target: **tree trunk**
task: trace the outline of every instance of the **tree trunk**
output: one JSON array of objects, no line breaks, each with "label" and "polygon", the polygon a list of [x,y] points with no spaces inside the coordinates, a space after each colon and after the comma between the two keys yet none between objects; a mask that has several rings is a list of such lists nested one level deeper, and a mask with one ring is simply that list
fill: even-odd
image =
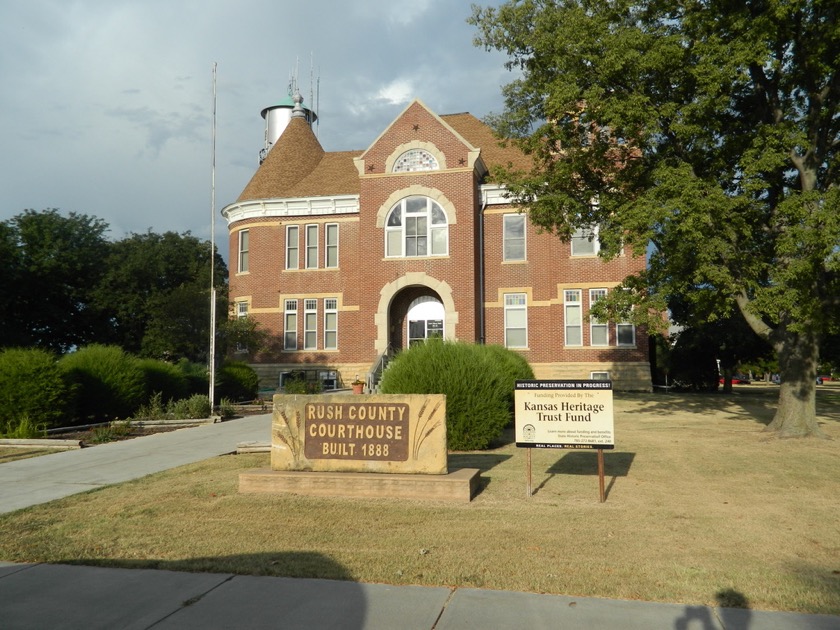
[{"label": "tree trunk", "polygon": [[827,437],[818,425],[816,418],[816,378],[819,346],[816,336],[810,332],[796,333],[786,330],[776,345],[779,359],[781,378],[779,401],[776,414],[766,430],[775,431],[779,437],[804,437],[808,436]]}]

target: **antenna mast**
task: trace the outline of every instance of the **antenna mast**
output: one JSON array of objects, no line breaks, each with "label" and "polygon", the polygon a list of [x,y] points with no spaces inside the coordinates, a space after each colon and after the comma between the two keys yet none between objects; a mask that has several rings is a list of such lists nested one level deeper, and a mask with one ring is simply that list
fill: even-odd
[{"label": "antenna mast", "polygon": [[217,63],[214,61],[212,69],[213,102],[212,109],[212,134],[211,201],[210,250],[210,318],[209,363],[209,400],[212,414],[214,409],[215,391],[216,317],[215,261],[215,186],[216,152],[216,79]]}]

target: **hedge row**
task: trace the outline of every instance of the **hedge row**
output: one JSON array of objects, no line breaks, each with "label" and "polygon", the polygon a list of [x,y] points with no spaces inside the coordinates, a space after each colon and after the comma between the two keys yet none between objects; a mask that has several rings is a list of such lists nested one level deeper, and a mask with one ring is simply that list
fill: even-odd
[{"label": "hedge row", "polygon": [[[167,401],[177,401],[199,394],[206,394],[208,387],[206,366],[184,362],[174,365],[151,359],[139,359],[114,346],[92,345],[58,358],[48,352],[37,349],[8,349],[0,351],[0,435],[20,435],[24,427],[32,427],[41,432],[50,427],[78,425],[129,417],[155,397]],[[250,367],[242,363],[223,364],[218,373],[216,397],[237,401],[257,398],[258,377]]]}]

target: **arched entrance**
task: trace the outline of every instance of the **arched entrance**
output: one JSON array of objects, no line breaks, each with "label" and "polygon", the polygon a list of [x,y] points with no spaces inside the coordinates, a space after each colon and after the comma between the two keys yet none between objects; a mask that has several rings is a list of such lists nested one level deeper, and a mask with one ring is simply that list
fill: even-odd
[{"label": "arched entrance", "polygon": [[399,351],[408,348],[411,344],[423,341],[430,337],[444,337],[444,331],[445,309],[440,297],[428,287],[422,286],[411,286],[403,289],[397,293],[391,303],[389,310],[389,344],[392,351]]},{"label": "arched entrance", "polygon": [[[421,272],[410,272],[381,288],[379,306],[375,319],[378,332],[376,344],[378,353],[397,352],[408,347],[411,340],[438,336],[448,339],[456,339],[456,328],[459,317],[454,301],[451,287],[446,283]],[[409,329],[409,321],[415,322],[411,333]]]},{"label": "arched entrance", "polygon": [[407,339],[409,347],[415,343],[422,342],[429,338],[442,338],[444,334],[444,319],[445,313],[442,301],[430,295],[415,298],[409,306],[407,317]]}]

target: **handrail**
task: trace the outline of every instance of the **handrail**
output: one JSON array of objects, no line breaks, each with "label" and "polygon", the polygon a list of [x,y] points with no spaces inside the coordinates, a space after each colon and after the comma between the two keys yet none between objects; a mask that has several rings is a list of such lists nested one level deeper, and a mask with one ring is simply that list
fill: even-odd
[{"label": "handrail", "polygon": [[366,386],[369,392],[373,392],[381,379],[382,374],[387,366],[393,354],[391,346],[389,344],[384,351],[379,356],[368,373]]}]

